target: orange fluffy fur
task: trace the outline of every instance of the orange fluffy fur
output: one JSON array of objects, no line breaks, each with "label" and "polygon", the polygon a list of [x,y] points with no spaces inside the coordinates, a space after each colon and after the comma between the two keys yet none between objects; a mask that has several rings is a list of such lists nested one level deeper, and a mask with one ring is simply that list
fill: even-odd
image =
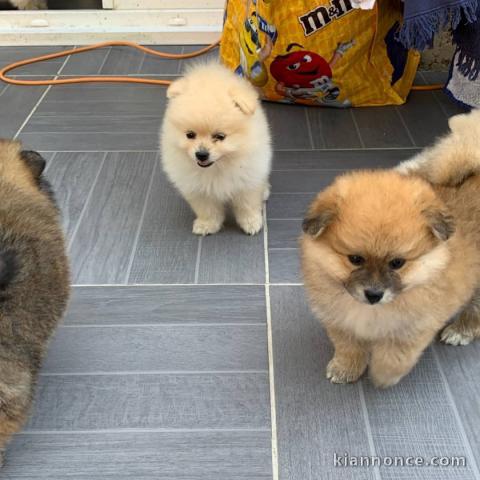
[{"label": "orange fluffy fur", "polygon": [[[356,381],[368,367],[370,376],[375,385],[382,387],[394,385],[411,370],[424,350],[443,328],[442,340],[454,344],[465,344],[480,335],[480,199],[480,178],[470,156],[465,156],[457,149],[438,148],[436,156],[428,152],[420,168],[405,168],[401,170],[357,172],[341,176],[314,201],[308,212],[301,243],[304,280],[313,311],[323,323],[336,351],[327,368],[327,375],[332,382],[341,383]],[[373,286],[383,292],[382,300],[371,306],[363,293]],[[460,144],[458,137],[467,132],[463,119],[451,121],[451,125],[462,125],[463,133],[451,133],[457,137],[452,143]],[[404,259],[404,265],[393,271],[390,262],[397,258]],[[348,259],[351,255],[361,256],[364,263],[358,267]],[[444,328],[456,313],[461,313],[455,322]],[[477,112],[466,119],[473,120]]]}]

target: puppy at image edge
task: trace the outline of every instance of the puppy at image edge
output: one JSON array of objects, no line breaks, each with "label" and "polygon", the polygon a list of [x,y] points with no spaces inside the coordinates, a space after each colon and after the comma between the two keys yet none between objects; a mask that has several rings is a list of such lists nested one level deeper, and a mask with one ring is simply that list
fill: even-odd
[{"label": "puppy at image edge", "polygon": [[258,233],[263,226],[262,207],[269,194],[268,178],[271,170],[271,143],[268,124],[256,91],[247,81],[216,62],[193,66],[184,77],[172,83],[167,91],[168,103],[161,131],[161,151],[163,168],[170,180],[190,205],[196,215],[192,232],[199,235],[214,234],[220,230],[224,222],[227,207],[231,206],[237,222],[244,232],[251,235]]},{"label": "puppy at image edge", "polygon": [[[479,112],[470,114],[454,117],[449,121],[452,132],[438,143],[436,156],[427,155],[418,168],[411,164],[402,166],[399,170],[354,172],[341,176],[312,203],[304,223],[304,234],[301,240],[303,274],[312,309],[324,325],[335,348],[335,353],[327,368],[327,377],[334,383],[354,382],[368,369],[374,385],[385,387],[394,385],[412,369],[425,349],[442,328],[442,340],[451,344],[466,344],[480,336],[480,190],[480,147],[472,144],[480,134]],[[438,173],[442,183],[433,184],[426,181],[428,171]],[[464,157],[459,149],[447,149],[454,143],[470,153]],[[457,320],[443,328],[458,313]]]}]

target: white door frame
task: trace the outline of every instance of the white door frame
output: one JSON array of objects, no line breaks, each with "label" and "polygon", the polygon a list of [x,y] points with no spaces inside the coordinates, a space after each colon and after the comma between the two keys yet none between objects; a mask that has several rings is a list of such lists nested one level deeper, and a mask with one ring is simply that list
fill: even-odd
[{"label": "white door frame", "polygon": [[[223,20],[223,8],[164,8],[146,10],[138,9],[126,10],[122,9],[106,10],[57,10],[11,11],[0,12],[0,45],[83,45],[101,41],[126,40],[146,44],[206,44],[211,43],[220,37]],[[162,0],[162,5],[169,3],[179,4],[183,0]],[[198,6],[198,0],[184,0],[191,5],[194,1]],[[108,0],[115,6],[115,0]]]}]

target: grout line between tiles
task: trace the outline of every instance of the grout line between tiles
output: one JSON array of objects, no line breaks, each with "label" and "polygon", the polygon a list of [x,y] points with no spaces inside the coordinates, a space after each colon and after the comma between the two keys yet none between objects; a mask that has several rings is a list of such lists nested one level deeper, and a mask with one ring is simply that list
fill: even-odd
[{"label": "grout line between tiles", "polygon": [[[177,75],[180,75],[182,70],[180,69],[182,68],[184,59],[180,59],[177,65]],[[182,54],[186,53],[185,52],[185,45],[182,45],[180,52]]]},{"label": "grout line between tiles", "polygon": [[143,52],[143,57],[135,73],[135,75],[138,75],[142,69],[144,65],[147,55],[147,53],[145,52]]},{"label": "grout line between tiles", "polygon": [[57,155],[57,152],[54,152],[50,159],[46,161],[46,165],[45,170],[41,173],[44,175],[46,175],[48,172],[50,168],[51,164],[55,159]]},{"label": "grout line between tiles", "polygon": [[210,283],[201,283],[197,284],[191,283],[134,283],[126,285],[122,283],[123,284],[117,284],[113,283],[109,284],[72,284],[71,287],[81,288],[84,287],[124,287],[122,288],[134,287],[186,287],[225,286],[261,286],[263,287],[266,283],[217,283],[214,282]]},{"label": "grout line between tiles", "polygon": [[131,371],[116,371],[112,372],[104,371],[82,372],[44,372],[40,373],[40,377],[71,377],[94,376],[132,376],[136,375],[141,376],[154,375],[158,376],[167,375],[174,375],[178,376],[187,375],[209,375],[252,374],[259,374],[264,375],[268,374],[268,369],[260,370],[255,369],[251,370],[246,370],[203,370],[196,371],[180,370],[138,371],[133,370]]},{"label": "grout line between tiles", "polygon": [[296,221],[301,220],[301,218],[295,217],[286,217],[284,218],[269,218],[268,221]]},{"label": "grout line between tiles", "polygon": [[[362,412],[363,415],[368,444],[371,456],[376,457],[377,455],[374,443],[373,438],[369,416],[366,401],[365,394],[363,386],[363,380],[361,379],[357,382]],[[378,465],[374,465],[374,476],[376,480],[381,480],[381,476],[380,471]]]},{"label": "grout line between tiles", "polygon": [[199,275],[201,258],[202,246],[202,239],[201,235],[198,239],[198,243],[196,260],[195,264],[194,283],[198,285],[199,279]]},{"label": "grout line between tiles", "polygon": [[11,84],[8,84],[5,86],[4,87],[0,93],[0,97],[6,92],[10,85]]},{"label": "grout line between tiles", "polygon": [[108,429],[86,430],[31,430],[25,429],[16,435],[58,435],[81,434],[94,434],[139,433],[188,433],[231,432],[267,432],[270,430],[266,427],[257,428],[253,427],[248,427],[244,428],[165,428],[132,428]]},{"label": "grout line between tiles", "polygon": [[472,447],[467,435],[462,421],[453,395],[449,383],[442,366],[436,350],[436,346],[432,345],[432,350],[438,369],[444,385],[447,398],[453,411],[454,417],[457,424],[462,441],[469,459],[469,463],[471,466],[473,474],[476,480],[480,480],[480,471],[474,455]]},{"label": "grout line between tiles", "polygon": [[398,117],[406,132],[408,137],[412,144],[412,146],[418,148],[409,128],[397,106],[394,106],[394,110],[397,114]]},{"label": "grout line between tiles", "polygon": [[308,109],[305,108],[304,110],[306,119],[307,131],[311,148],[313,151],[315,148],[315,147],[312,130],[310,121],[308,113]]},{"label": "grout line between tiles", "polygon": [[[235,287],[242,286],[240,287],[255,286],[264,287],[266,283],[201,283],[197,284],[191,283],[159,283],[125,284],[71,284],[71,288],[128,288],[157,287],[213,287],[211,286],[220,287]],[[302,283],[295,283],[289,282],[285,283],[279,282],[271,282],[269,286],[299,286],[304,284]]]},{"label": "grout line between tiles", "polygon": [[142,323],[134,324],[136,323],[114,324],[63,324],[58,327],[60,329],[70,329],[113,328],[126,328],[167,327],[177,327],[181,328],[184,327],[188,328],[197,327],[225,327],[223,326],[247,327],[258,326],[265,327],[266,323],[264,322],[203,322],[163,323],[160,322],[156,323]]},{"label": "grout line between tiles", "polygon": [[304,220],[300,217],[286,217],[284,218],[280,217],[277,217],[273,218],[269,218],[269,221],[281,221],[285,220],[290,221],[300,221]]},{"label": "grout line between tiles", "polygon": [[80,224],[83,219],[86,210],[101,172],[105,163],[106,158],[108,154],[106,151],[101,161],[96,175],[93,181],[78,219],[67,246],[67,252],[69,253],[80,226]]},{"label": "grout line between tiles", "polygon": [[[106,63],[108,58],[109,58],[112,51],[112,48],[110,47],[107,52],[103,61],[101,67],[98,71],[99,74],[101,75],[100,73],[101,71],[104,67]],[[105,74],[103,75],[110,76],[109,74]]]},{"label": "grout line between tiles", "polygon": [[358,124],[357,120],[355,116],[352,108],[350,108],[350,114],[360,142],[362,149],[366,149],[365,143]]},{"label": "grout line between tiles", "polygon": [[268,234],[267,207],[265,202],[263,207],[264,233],[264,254],[265,276],[265,289],[267,332],[268,363],[269,371],[270,403],[271,423],[272,465],[272,480],[279,480],[279,475],[278,443],[277,430],[276,399],[275,390],[274,366],[273,347],[272,320],[271,309],[270,286],[269,254],[268,249]]},{"label": "grout line between tiles", "polygon": [[158,162],[155,160],[152,170],[150,180],[148,185],[146,194],[139,221],[135,235],[134,240],[125,278],[125,284],[128,284],[136,253],[138,247],[138,243],[146,212],[152,188],[154,178],[156,175]]},{"label": "grout line between tiles", "polygon": [[433,96],[437,104],[440,108],[443,113],[447,119],[447,121],[450,117],[447,112],[444,106],[438,97],[438,93],[439,92],[435,91],[433,92]]},{"label": "grout line between tiles", "polygon": [[111,47],[109,47],[106,52],[101,64],[98,69],[97,72],[96,76],[99,76],[101,71],[105,65],[107,59],[110,53],[111,49]]},{"label": "grout line between tiles", "polygon": [[[15,134],[13,139],[17,139],[17,138],[33,115],[43,100],[51,89],[52,85],[49,85],[45,90],[28,115]],[[65,59],[58,70],[56,76],[55,74],[54,80],[58,79],[58,77],[70,59],[70,55],[65,58]]]}]

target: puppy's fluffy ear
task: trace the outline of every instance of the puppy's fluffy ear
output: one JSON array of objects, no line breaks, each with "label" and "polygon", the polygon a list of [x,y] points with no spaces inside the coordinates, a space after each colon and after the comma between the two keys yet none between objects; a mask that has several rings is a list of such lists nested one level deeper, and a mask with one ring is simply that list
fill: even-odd
[{"label": "puppy's fluffy ear", "polygon": [[176,97],[185,92],[187,85],[187,81],[185,78],[181,78],[171,83],[167,90],[166,94],[168,99],[170,99]]},{"label": "puppy's fluffy ear", "polygon": [[248,85],[232,87],[229,91],[229,94],[235,104],[244,114],[248,115],[252,115],[255,111],[257,107],[258,103],[258,94],[255,89],[254,89]]},{"label": "puppy's fluffy ear", "polygon": [[307,234],[316,238],[318,238],[324,231],[333,221],[335,217],[335,212],[330,210],[326,210],[313,217],[308,217],[303,220],[302,227],[303,231]]},{"label": "puppy's fluffy ear", "polygon": [[437,208],[433,208],[427,210],[423,212],[426,218],[430,228],[434,236],[440,240],[445,241],[449,239],[454,233],[456,228],[454,218],[445,209]]},{"label": "puppy's fluffy ear", "polygon": [[41,176],[46,166],[46,162],[44,158],[38,153],[34,151],[24,151],[26,150],[20,152],[20,156],[23,161],[28,167],[32,173],[35,179],[38,180]]},{"label": "puppy's fluffy ear", "polygon": [[329,191],[324,193],[320,194],[311,206],[307,215],[302,224],[303,232],[315,238],[317,238],[324,232],[327,227],[333,223],[337,215],[337,208],[335,198]]}]

